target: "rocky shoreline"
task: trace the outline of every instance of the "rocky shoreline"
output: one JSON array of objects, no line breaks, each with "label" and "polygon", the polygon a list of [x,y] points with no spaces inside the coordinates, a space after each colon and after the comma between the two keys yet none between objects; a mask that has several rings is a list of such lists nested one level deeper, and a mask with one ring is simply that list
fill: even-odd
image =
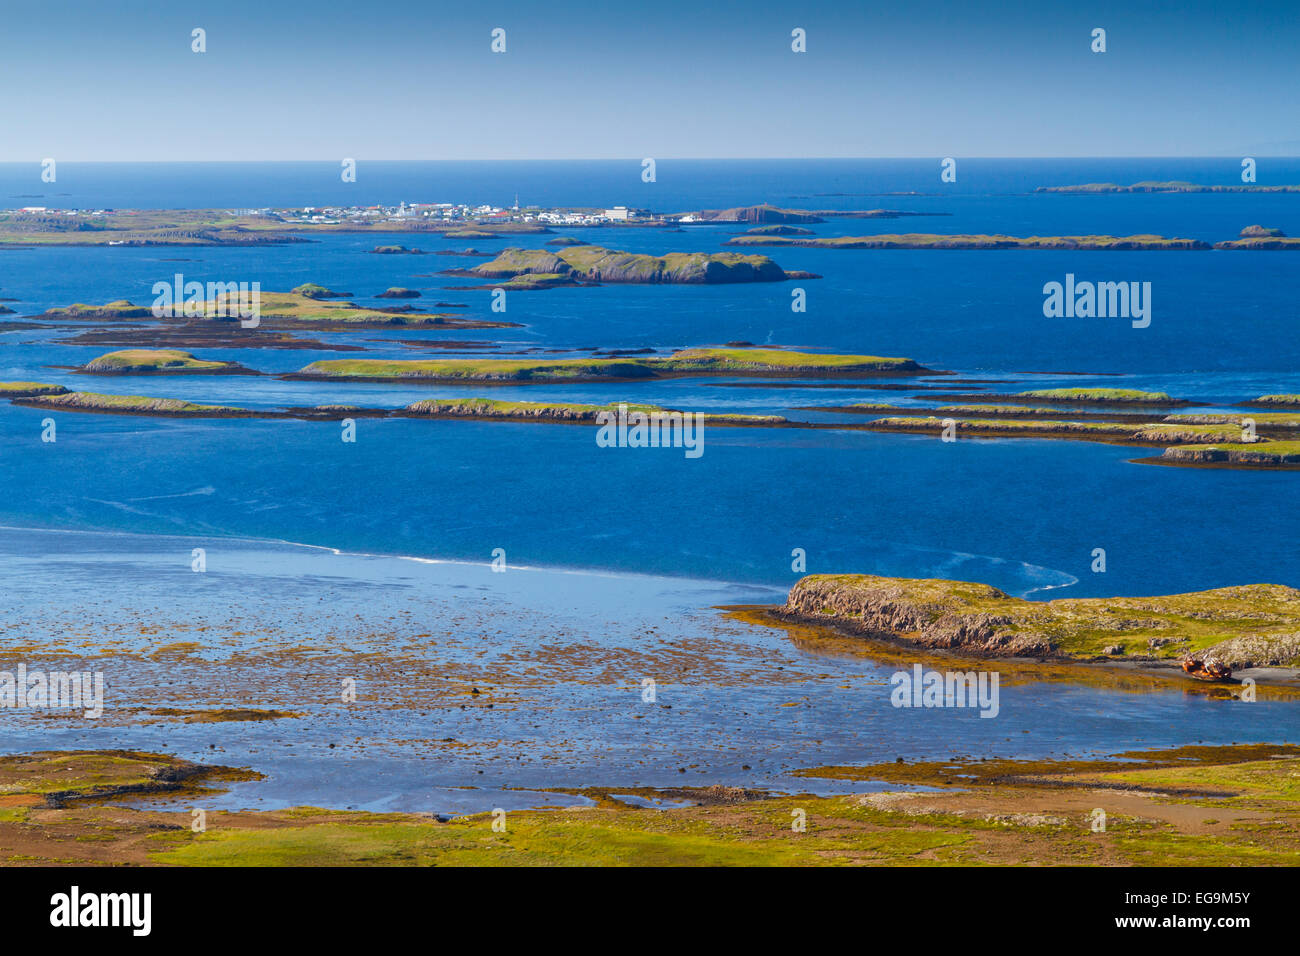
[{"label": "rocky shoreline", "polygon": [[956,651],[968,656],[993,658],[1016,657],[1096,663],[1173,663],[1187,655],[1217,659],[1233,668],[1288,668],[1293,678],[1300,675],[1300,591],[1283,585],[1255,584],[1185,594],[1134,598],[1074,599],[1034,602],[1013,598],[991,586],[968,582],[840,574],[806,576],[794,585],[785,604],[768,610],[779,619],[932,650]]}]

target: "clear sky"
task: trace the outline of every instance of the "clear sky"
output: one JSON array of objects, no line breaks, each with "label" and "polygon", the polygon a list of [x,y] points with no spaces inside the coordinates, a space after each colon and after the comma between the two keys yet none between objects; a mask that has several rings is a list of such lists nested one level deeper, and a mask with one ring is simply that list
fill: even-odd
[{"label": "clear sky", "polygon": [[[723,0],[463,2],[379,0],[169,0],[43,0],[4,5],[0,26],[0,161],[202,160],[627,158],[644,157],[1177,156],[1300,155],[1300,2],[1067,2]],[[1090,51],[1093,27],[1107,29],[1107,53]],[[191,53],[191,29],[206,29],[207,53]],[[490,52],[492,28],[506,29],[506,54]],[[790,51],[793,28],[807,30],[807,53]]]}]

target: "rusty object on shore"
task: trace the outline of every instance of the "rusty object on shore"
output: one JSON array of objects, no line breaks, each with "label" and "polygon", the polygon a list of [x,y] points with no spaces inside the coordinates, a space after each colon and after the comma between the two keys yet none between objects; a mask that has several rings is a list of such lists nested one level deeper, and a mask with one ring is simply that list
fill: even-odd
[{"label": "rusty object on shore", "polygon": [[1189,656],[1180,661],[1181,666],[1185,673],[1196,679],[1206,681],[1222,681],[1230,679],[1232,672],[1229,666],[1218,660],[1211,658],[1200,660]]}]

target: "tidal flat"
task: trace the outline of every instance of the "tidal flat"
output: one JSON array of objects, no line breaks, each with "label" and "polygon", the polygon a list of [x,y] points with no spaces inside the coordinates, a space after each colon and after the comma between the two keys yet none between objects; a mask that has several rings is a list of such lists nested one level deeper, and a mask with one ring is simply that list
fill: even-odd
[{"label": "tidal flat", "polygon": [[[1207,695],[1204,686],[1136,672],[1087,679],[1030,663],[1004,662],[999,720],[982,720],[974,709],[899,710],[890,703],[890,679],[900,659],[858,639],[782,621],[765,626],[720,606],[779,604],[783,591],[728,582],[563,570],[378,557],[264,541],[10,531],[0,532],[0,562],[21,624],[0,633],[0,655],[49,669],[103,671],[106,711],[98,720],[60,711],[14,712],[7,736],[9,752],[131,750],[244,769],[258,775],[204,796],[201,805],[215,811],[280,810],[307,805],[333,810],[457,815],[555,806],[557,790],[574,791],[563,803],[595,804],[584,788],[634,792],[722,786],[775,795],[861,793],[862,782],[805,775],[810,767],[946,760],[958,756],[1037,760],[1115,753],[1128,749],[1288,740],[1300,702],[1282,688],[1251,703]],[[67,600],[54,607],[44,598],[55,581]],[[139,809],[160,806],[146,793],[126,803]],[[108,597],[102,587],[108,579],[131,584]],[[193,570],[194,547],[204,548],[205,571]]]}]

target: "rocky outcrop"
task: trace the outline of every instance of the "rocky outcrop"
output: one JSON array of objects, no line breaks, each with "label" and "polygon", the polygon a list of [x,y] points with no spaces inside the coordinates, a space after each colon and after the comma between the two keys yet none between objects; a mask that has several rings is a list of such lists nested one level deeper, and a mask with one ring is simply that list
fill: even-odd
[{"label": "rocky outcrop", "polygon": [[504,250],[491,261],[467,270],[447,270],[453,274],[465,274],[488,278],[510,278],[521,275],[534,274],[568,274],[573,268],[556,254],[544,250],[512,248]]},{"label": "rocky outcrop", "polygon": [[772,610],[774,616],[792,622],[823,626],[879,640],[891,640],[927,648],[956,650],[973,656],[1029,656],[1092,660],[1124,658],[1173,662],[1190,656],[1219,659],[1235,667],[1300,664],[1300,590],[1280,585],[1256,584],[1153,597],[1062,599],[1046,602],[1027,601],[982,584],[932,579],[912,579],[845,574],[804,576],[791,590],[786,604]]},{"label": "rocky outcrop", "polygon": [[692,214],[697,221],[715,222],[764,223],[817,223],[825,221],[814,213],[804,210],[785,209],[764,203],[758,205],[718,210],[704,210]]},{"label": "rocky outcrop", "polygon": [[292,289],[290,293],[300,295],[311,300],[323,300],[345,298],[351,298],[353,294],[349,292],[337,292],[315,283],[306,283]]},{"label": "rocky outcrop", "polygon": [[102,305],[94,305],[79,303],[66,307],[53,308],[37,317],[49,319],[100,320],[105,319],[153,319],[153,314],[150,308],[136,305],[128,300],[118,300]]},{"label": "rocky outcrop", "polygon": [[1249,238],[1284,238],[1286,235],[1281,229],[1273,227],[1264,227],[1260,225],[1251,225],[1242,229],[1239,236],[1244,239]]},{"label": "rocky outcrop", "polygon": [[790,236],[807,236],[814,235],[814,231],[802,227],[785,225],[768,225],[755,227],[746,231],[745,235]]},{"label": "rocky outcrop", "polygon": [[765,256],[730,253],[673,253],[657,256],[616,251],[593,245],[564,247],[556,252],[538,249],[507,248],[495,259],[469,270],[448,270],[449,274],[466,275],[485,278],[513,278],[523,276],[557,277],[551,284],[563,282],[653,284],[712,284],[775,281],[783,281],[790,277],[780,266]]},{"label": "rocky outcrop", "polygon": [[1300,632],[1290,635],[1264,637],[1255,635],[1232,638],[1200,652],[1204,657],[1218,660],[1235,669],[1256,666],[1286,666],[1293,667],[1300,663]]},{"label": "rocky outcrop", "polygon": [[[993,656],[1044,655],[1054,652],[1054,643],[1043,635],[1019,629],[1010,616],[977,608],[978,603],[1012,601],[1004,592],[986,585],[884,578],[865,575],[807,576],[795,585],[779,613],[786,618],[818,624],[828,624],[872,637],[899,637],[924,647],[956,649]],[[952,586],[954,590],[926,586],[933,584]]]},{"label": "rocky outcrop", "polygon": [[1256,466],[1291,466],[1300,465],[1300,444],[1293,442],[1262,442],[1254,444],[1195,444],[1165,448],[1160,461],[1194,464],[1230,464]]}]

